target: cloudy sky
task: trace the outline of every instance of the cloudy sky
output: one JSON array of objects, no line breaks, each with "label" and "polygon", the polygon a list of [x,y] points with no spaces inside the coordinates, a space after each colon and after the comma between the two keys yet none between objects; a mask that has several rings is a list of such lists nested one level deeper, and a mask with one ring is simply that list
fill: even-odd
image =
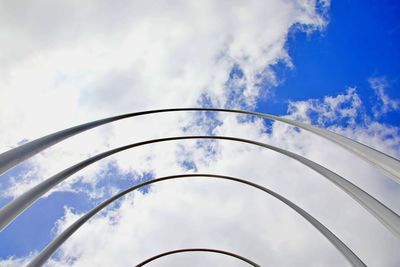
[{"label": "cloudy sky", "polygon": [[[179,107],[213,107],[242,109],[283,116],[337,132],[400,159],[400,5],[397,1],[261,0],[233,1],[135,1],[28,1],[0,0],[0,153],[54,131],[93,120],[124,113],[153,109]],[[243,255],[264,266],[348,266],[347,261],[321,234],[299,215],[279,201],[256,190],[233,182],[205,179],[188,179],[161,183],[127,195],[96,216],[74,234],[48,262],[48,266],[132,266],[149,257],[168,250],[191,247],[205,247],[230,251]],[[369,266],[400,266],[400,241],[351,198],[320,175],[291,159],[272,151],[230,141],[187,140],[166,142],[138,147],[104,159],[73,175],[42,198],[0,233],[0,266],[20,266],[27,262],[55,237],[84,213],[121,190],[146,180],[167,175],[198,172],[235,176],[256,182],[288,198],[310,213],[339,237]],[[0,176],[0,208],[33,186],[71,165],[104,151],[126,144],[163,137],[187,135],[224,135],[256,140],[283,148],[311,159],[345,177],[400,214],[400,185],[379,170],[343,149],[315,135],[283,124],[257,118],[224,114],[181,112],[145,116],[124,120],[96,128],[57,144]],[[225,256],[194,253],[167,257],[154,262],[151,266],[247,266]]]}]

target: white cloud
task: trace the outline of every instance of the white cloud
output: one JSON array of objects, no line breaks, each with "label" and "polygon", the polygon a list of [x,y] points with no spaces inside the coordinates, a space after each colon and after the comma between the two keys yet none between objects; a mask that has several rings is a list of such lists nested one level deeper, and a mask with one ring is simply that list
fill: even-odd
[{"label": "white cloud", "polygon": [[18,257],[10,256],[9,258],[2,260],[4,259],[0,259],[0,263],[2,267],[17,267],[24,266],[29,263],[29,261],[33,258],[33,254],[26,257],[16,258]]},{"label": "white cloud", "polygon": [[346,93],[338,95],[334,97],[330,96],[326,96],[323,100],[315,99],[311,99],[303,101],[289,102],[289,111],[293,119],[310,123],[315,123],[321,126],[325,126],[333,122],[338,122],[338,120],[342,120],[347,124],[354,125],[358,116],[360,115],[362,106],[361,100],[356,92],[356,88],[348,88]]},{"label": "white cloud", "polygon": [[[121,4],[88,1],[84,3],[65,1],[55,3],[48,1],[21,5],[15,2],[2,2],[2,32],[1,46],[3,59],[0,67],[4,76],[0,84],[2,113],[1,127],[8,130],[3,139],[5,145],[14,145],[22,139],[35,137],[75,123],[116,113],[153,108],[194,105],[203,91],[212,95],[216,105],[223,105],[226,98],[226,92],[223,85],[233,64],[239,64],[247,77],[246,100],[253,104],[258,93],[255,83],[257,74],[278,60],[288,57],[284,45],[289,27],[297,22],[314,28],[323,27],[325,21],[316,14],[313,1],[272,1],[220,2],[204,1],[200,3],[184,1],[148,3],[132,1]],[[18,125],[13,121],[16,117],[20,118]],[[17,129],[21,134],[15,135]]]},{"label": "white cloud", "polygon": [[395,111],[400,109],[400,101],[396,99],[391,99],[385,92],[385,87],[386,89],[389,85],[385,77],[372,77],[367,80],[374,91],[376,95],[378,102],[374,105],[373,110],[375,119],[376,118],[378,118],[390,111]]},{"label": "white cloud", "polygon": [[[284,46],[288,32],[293,25],[302,24],[312,30],[322,28],[326,22],[316,11],[314,1],[271,1],[200,1],[151,2],[131,1],[120,5],[110,2],[46,2],[20,6],[16,3],[3,2],[1,47],[4,52],[0,65],[4,78],[0,82],[1,125],[2,151],[24,139],[29,139],[85,121],[118,113],[153,108],[196,105],[204,97],[215,106],[223,106],[230,101],[226,83],[233,65],[238,65],[244,73],[244,79],[234,81],[236,88],[243,87],[231,105],[252,108],[260,93],[256,85],[260,75],[273,83],[274,77],[270,65],[282,60],[291,63]],[[139,193],[126,197],[121,204],[98,216],[76,233],[62,248],[58,259],[53,259],[49,266],[131,265],[158,252],[178,247],[195,246],[213,247],[235,251],[263,264],[278,266],[341,266],[347,263],[338,253],[314,228],[279,202],[252,189],[230,183],[202,181],[177,181],[154,186],[149,194],[143,195]],[[79,180],[95,186],[112,161],[121,173],[134,173],[137,177],[149,171],[159,176],[184,172],[181,156],[194,162],[199,172],[210,172],[249,178],[275,190],[303,207],[336,233],[370,265],[399,266],[397,254],[400,248],[397,240],[350,198],[327,181],[303,166],[276,153],[226,141],[205,143],[213,148],[213,152],[193,141],[142,147],[122,153],[82,171],[56,190],[77,190],[73,183]],[[259,140],[302,154],[331,168],[361,186],[398,212],[400,208],[398,201],[399,188],[370,166],[343,150],[315,136],[278,123],[267,130],[261,120],[247,120],[231,115],[220,115],[214,118],[181,113],[131,119],[96,129],[72,138],[33,158],[26,178],[21,174],[7,194],[15,196],[41,180],[89,156],[120,145],[159,137],[210,132]],[[355,89],[349,89],[346,93],[325,99],[291,103],[289,115],[297,119],[315,122],[398,156],[399,129],[367,120],[360,126],[356,123],[363,107]],[[239,263],[223,258],[209,258],[202,255],[195,263],[199,266],[221,263],[231,266]],[[80,214],[69,208],[55,226],[56,231],[63,229]],[[173,266],[195,266],[191,257],[171,257],[167,262]],[[194,120],[203,120],[206,126],[197,125]],[[334,126],[345,120],[347,127]],[[94,191],[92,197],[106,196]],[[1,262],[15,262],[22,259],[9,259]],[[322,1],[321,6],[329,7],[328,1]],[[373,236],[374,242],[365,242]]]},{"label": "white cloud", "polygon": [[[84,3],[65,1],[55,3],[51,1],[23,4],[3,1],[0,16],[3,32],[0,47],[4,53],[0,65],[4,78],[0,82],[0,127],[8,130],[0,132],[1,144],[0,151],[4,151],[24,140],[30,139],[86,121],[125,112],[155,108],[182,106],[196,106],[201,96],[207,95],[214,106],[224,106],[228,100],[230,88],[225,85],[232,67],[237,64],[244,73],[242,97],[234,100],[236,106],[242,104],[251,109],[259,93],[256,79],[265,78],[274,80],[269,66],[281,60],[291,61],[284,46],[290,26],[302,24],[310,29],[324,28],[325,20],[317,13],[315,1],[271,1],[222,2],[202,1],[201,3],[184,1],[148,3],[132,1],[121,4],[88,1]],[[117,125],[128,125],[123,122],[100,128],[67,141],[33,158],[30,162],[35,168],[35,172],[29,171],[29,175],[17,177],[11,188],[4,194],[14,196],[61,169],[86,157],[120,144],[153,136],[163,136],[174,133],[180,134],[179,121],[188,120],[178,116],[169,115],[167,120],[137,120],[130,128]],[[98,165],[91,170],[98,170]]]},{"label": "white cloud", "polygon": [[288,110],[292,119],[312,123],[339,133],[361,142],[392,155],[395,157],[400,157],[399,150],[398,139],[400,135],[400,129],[397,127],[378,122],[369,116],[365,106],[362,101],[355,88],[348,88],[346,92],[333,97],[327,95],[323,100],[317,99],[311,99],[302,101],[290,102]]}]

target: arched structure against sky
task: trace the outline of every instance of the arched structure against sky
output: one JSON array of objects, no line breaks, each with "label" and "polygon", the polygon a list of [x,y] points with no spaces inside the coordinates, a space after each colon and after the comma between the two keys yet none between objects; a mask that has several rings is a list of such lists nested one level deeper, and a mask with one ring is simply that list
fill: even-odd
[{"label": "arched structure against sky", "polygon": [[282,117],[261,113],[239,110],[209,108],[176,108],[172,109],[151,110],[120,115],[95,121],[69,128],[40,138],[0,154],[0,174],[15,166],[24,160],[57,143],[72,136],[101,125],[127,118],[145,115],[165,112],[188,111],[201,111],[228,112],[247,115],[251,115],[274,120],[286,123],[290,125],[298,127],[316,134],[340,145],[371,163],[379,167],[395,181],[400,183],[400,162],[396,159],[392,157],[374,149],[350,139],[332,132],[299,122]]},{"label": "arched structure against sky", "polygon": [[[180,137],[169,137],[145,141],[116,148],[99,154],[72,166],[44,181],[26,192],[9,203],[0,210],[0,228],[2,229],[40,197],[68,177],[89,165],[113,154],[138,146],[155,143],[176,140],[199,139],[212,139],[236,141],[255,145],[275,151],[296,160],[317,172],[332,182],[364,207],[395,235],[400,239],[400,217],[394,212],[366,192],[339,175],[313,161],[291,152],[274,146],[250,140],[227,136],[182,136]],[[187,111],[201,111],[228,112],[246,115],[251,115],[283,122],[307,130],[327,139],[345,148],[371,163],[377,166],[398,183],[400,179],[400,162],[396,159],[362,144],[332,132],[309,125],[284,118],[266,114],[237,110],[205,108],[177,108],[171,109],[154,110],[125,114],[83,124],[54,133],[32,141],[0,154],[0,174],[5,172],[23,161],[49,147],[67,138],[98,126],[122,119],[149,114],[168,112]],[[293,203],[276,193],[266,188],[242,179],[226,176],[210,174],[205,174],[202,176],[232,180],[255,187],[279,199],[292,208],[317,228],[349,261],[354,266],[365,266],[359,258],[339,239],[324,226],[309,214]],[[193,174],[189,175],[177,175],[155,179],[130,188],[116,195],[98,206],[82,217],[58,237],[35,258],[29,266],[39,266],[71,235],[93,215],[114,200],[127,193],[142,186],[170,179],[201,175]]]},{"label": "arched structure against sky", "polygon": [[60,234],[29,263],[27,267],[37,267],[43,265],[48,258],[75,232],[93,216],[107,206],[119,198],[131,192],[144,186],[168,180],[191,177],[205,177],[235,181],[258,189],[276,198],[291,208],[295,211],[310,223],[329,240],[348,261],[352,266],[357,267],[366,266],[358,256],[327,228],[316,219],[301,208],[289,200],[267,188],[243,179],[227,176],[211,174],[186,174],[182,175],[177,175],[158,178],[138,184],[138,185],[131,187],[117,194],[95,207],[77,220]]},{"label": "arched structure against sky", "polygon": [[183,136],[181,137],[173,137],[150,140],[124,146],[107,151],[92,157],[66,169],[55,175],[45,180],[12,201],[0,210],[0,229],[4,228],[14,219],[35,201],[55,186],[66,179],[73,174],[93,163],[106,157],[125,150],[143,145],[175,140],[200,139],[212,139],[236,141],[255,145],[275,151],[296,160],[324,176],[349,195],[364,207],[395,235],[400,239],[400,217],[386,206],[358,187],[339,175],[320,165],[299,155],[277,147],[255,141],[239,138],[223,136]]}]

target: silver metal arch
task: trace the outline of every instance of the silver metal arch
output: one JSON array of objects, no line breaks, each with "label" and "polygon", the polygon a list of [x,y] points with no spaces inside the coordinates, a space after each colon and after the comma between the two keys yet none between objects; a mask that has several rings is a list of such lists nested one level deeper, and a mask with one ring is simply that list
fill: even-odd
[{"label": "silver metal arch", "polygon": [[193,177],[197,178],[201,177],[205,177],[229,180],[245,184],[265,192],[281,201],[291,208],[309,222],[335,246],[349,262],[353,266],[361,267],[362,266],[366,266],[359,257],[350,250],[345,244],[320,222],[298,206],[289,200],[269,189],[252,182],[238,178],[223,175],[205,174],[185,174],[179,175],[168,176],[151,180],[129,188],[115,195],[97,206],[81,217],[59,235],[36,256],[26,267],[35,267],[42,266],[61,245],[76,231],[98,212],[114,201],[128,193],[141,187],[151,184],[173,179]]},{"label": "silver metal arch", "polygon": [[387,207],[369,194],[339,175],[316,163],[297,154],[266,144],[250,140],[239,138],[223,136],[183,136],[181,137],[173,137],[150,140],[124,146],[104,152],[68,168],[42,182],[21,195],[0,209],[0,229],[4,229],[9,223],[41,196],[47,192],[56,185],[78,171],[95,162],[106,157],[119,152],[135,147],[148,144],[175,140],[198,139],[205,139],[228,140],[251,144],[266,148],[280,153],[298,161],[322,175],[329,180],[354,199],[372,214],[376,218],[400,240],[400,216]]},{"label": "silver metal arch", "polygon": [[267,114],[240,110],[212,108],[173,108],[171,109],[165,109],[151,110],[120,115],[86,123],[56,132],[29,142],[20,146],[0,154],[0,175],[21,162],[49,147],[67,138],[98,126],[122,119],[149,114],[184,111],[202,111],[225,112],[249,115],[270,119],[286,123],[314,133],[339,145],[352,152],[381,169],[391,178],[398,183],[400,183],[400,161],[390,156],[358,142],[327,130],[285,118]]},{"label": "silver metal arch", "polygon": [[244,257],[234,253],[226,251],[214,249],[204,248],[188,248],[186,249],[182,249],[174,250],[162,253],[154,256],[134,266],[137,267],[141,267],[159,258],[173,254],[175,254],[187,252],[202,252],[215,253],[222,254],[236,258],[241,260],[247,263],[252,266],[256,267],[260,267],[262,266]]}]

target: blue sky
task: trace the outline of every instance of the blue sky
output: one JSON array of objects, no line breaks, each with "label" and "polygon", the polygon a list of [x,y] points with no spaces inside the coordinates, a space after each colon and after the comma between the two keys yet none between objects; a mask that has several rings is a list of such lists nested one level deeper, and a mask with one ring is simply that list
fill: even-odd
[{"label": "blue sky", "polygon": [[[193,51],[185,46],[185,55],[163,53],[156,42],[151,42],[153,36],[133,39],[132,43],[125,39],[124,9],[117,11],[116,19],[95,21],[80,29],[79,25],[70,28],[64,20],[58,21],[54,16],[64,8],[47,3],[51,14],[42,22],[35,19],[42,11],[31,9],[32,18],[37,25],[19,27],[20,20],[14,26],[14,18],[8,18],[7,30],[17,32],[14,37],[16,42],[23,42],[24,38],[32,42],[32,48],[23,47],[9,48],[13,53],[5,57],[3,69],[8,70],[5,83],[0,85],[6,97],[11,101],[19,96],[23,98],[21,106],[11,107],[4,104],[4,126],[14,131],[4,136],[3,149],[12,146],[22,140],[28,139],[86,121],[124,112],[176,105],[192,105],[238,107],[276,115],[288,115],[298,119],[307,119],[321,127],[326,127],[372,146],[396,157],[400,155],[398,140],[400,140],[400,17],[400,5],[398,1],[355,1],[334,1],[321,12],[314,8],[310,18],[305,19],[301,16],[289,22],[290,28],[281,28],[281,33],[267,36],[265,43],[271,42],[269,48],[277,46],[280,52],[272,55],[263,52],[263,41],[254,45],[262,47],[258,50],[251,45],[252,41],[259,41],[258,36],[271,27],[263,25],[263,14],[258,22],[261,28],[244,37],[236,32],[255,25],[247,22],[232,24],[235,29],[226,35],[237,37],[238,43],[233,45],[222,60],[216,60],[206,52],[199,52],[199,59],[195,56],[199,49]],[[71,214],[76,215],[87,211],[117,191],[154,176],[178,170],[185,171],[218,170],[235,171],[239,166],[217,165],[219,155],[224,155],[219,145],[213,144],[202,147],[201,143],[175,149],[175,155],[167,150],[160,150],[163,154],[157,157],[153,150],[138,152],[138,156],[129,154],[126,158],[114,158],[102,165],[96,165],[93,170],[77,175],[74,182],[65,185],[55,192],[37,202],[6,229],[0,233],[0,258],[6,266],[16,266],[32,253],[38,251],[54,237],[55,232],[62,228],[74,218]],[[57,158],[53,161],[46,158],[61,156],[68,165],[118,143],[115,138],[120,134],[129,141],[130,128],[121,124],[95,132],[95,138],[89,135],[60,147],[2,175],[0,185],[4,188],[11,187],[2,191],[1,206],[6,203],[22,189],[18,188],[13,181],[25,181],[29,186],[29,179],[35,183],[61,169],[63,162]],[[318,148],[304,148],[300,141],[305,139],[300,133],[270,125],[268,130],[256,120],[248,122],[239,119],[232,121],[225,117],[210,117],[196,116],[181,120],[171,120],[179,123],[183,133],[225,133],[229,135],[236,133],[271,141],[313,158],[321,157],[321,161],[331,164],[341,173],[353,175],[352,164],[342,169],[338,165],[315,152]],[[145,43],[153,50],[143,58],[151,61],[167,58],[165,71],[157,77],[158,66],[148,66],[138,55],[131,61],[127,60],[128,56],[113,49],[108,54],[107,45],[113,47],[118,45],[107,39],[106,45],[89,49],[103,34],[114,27],[113,23],[119,27],[114,40],[125,40],[128,45],[120,47],[123,52],[128,51],[137,44],[138,54],[143,54],[140,49],[146,49]],[[372,175],[359,182],[363,188],[370,189],[396,212],[400,210],[399,202],[394,196],[400,190],[398,185],[386,180],[378,185],[374,178],[382,178],[378,172],[371,171]],[[12,75],[25,75],[32,86],[32,94],[45,96],[39,106],[29,114],[30,94],[24,85],[14,81]],[[340,95],[349,96],[334,110],[336,115],[343,111],[356,112],[351,115],[345,115],[346,121],[337,115],[330,120],[321,108],[330,106],[325,97],[329,96],[340,102]],[[220,52],[220,48],[230,37],[218,43],[217,32],[213,41],[202,43],[203,34],[201,26],[196,35],[189,35],[188,40],[194,39],[203,45],[201,49]],[[169,120],[149,123],[139,121],[139,128],[130,134],[136,138],[153,136],[154,131],[145,132],[145,126],[172,125]],[[375,247],[361,246],[363,239],[343,231],[346,240],[355,244],[355,249],[366,256]],[[380,259],[387,258],[387,266],[395,266],[398,262],[395,252],[385,252],[383,248],[377,255],[375,262],[370,255],[371,267]],[[51,77],[48,81],[38,81],[43,77],[36,78],[23,68],[32,66],[44,59],[44,63],[38,69]],[[124,218],[122,211],[123,205],[133,205],[128,197],[99,217],[98,221],[106,220],[107,215],[121,212],[120,217]],[[329,224],[329,216],[314,206],[316,196],[312,194],[301,203],[306,205]],[[378,244],[396,249],[400,244],[384,233],[378,232]],[[80,252],[72,244],[59,254],[60,266],[68,266],[68,257],[73,257],[70,253]],[[78,37],[93,32],[93,40],[85,41],[82,52],[77,44],[70,52],[65,44],[69,40],[78,43],[87,37]],[[376,88],[383,88],[384,96],[390,100],[392,104],[386,105],[373,89],[372,80],[377,81]],[[166,47],[173,38],[181,38],[187,29],[179,28],[164,40]],[[324,258],[337,260],[334,264],[344,263],[331,251],[324,253],[316,264],[323,263]],[[261,83],[256,81],[259,91],[252,99],[251,82],[256,75],[262,76]],[[286,193],[297,199],[303,186],[296,187],[296,181]],[[275,85],[271,82],[268,75],[263,76],[263,68],[272,70],[279,82]],[[307,118],[297,112],[301,101],[305,102],[309,113]],[[84,148],[87,144],[89,152],[73,152],[67,149],[68,145]],[[363,233],[380,228],[367,220]],[[152,24],[144,19],[144,32],[155,30]],[[16,117],[21,114],[21,125],[9,122],[8,117]],[[62,122],[53,120],[49,110],[66,119]],[[286,51],[294,67],[286,65],[282,51]],[[292,254],[300,265],[308,262],[299,254]],[[354,221],[362,222],[365,215],[357,210]],[[326,190],[327,195],[334,194],[322,184],[316,184],[315,189]],[[147,195],[156,194],[147,188],[137,201],[141,201]],[[167,7],[171,14],[179,13],[180,6]],[[231,125],[249,127],[253,130],[242,130],[230,129]],[[278,133],[284,131],[296,141],[288,141]],[[336,226],[332,221],[332,227],[339,230],[348,222],[341,221]],[[346,201],[339,196],[331,197],[346,207]],[[60,29],[62,33],[58,36],[47,37],[47,34]],[[288,266],[297,262],[275,262],[276,266]],[[99,8],[99,16],[105,16],[107,8],[103,6]],[[192,82],[192,73],[199,76],[199,84]],[[281,189],[280,178],[270,184]],[[77,21],[82,18],[77,11],[71,11]],[[271,171],[271,176],[280,177],[281,171]],[[54,26],[44,23],[48,19],[57,21]],[[74,72],[74,64],[83,65],[81,70]],[[162,26],[160,32],[153,33],[157,38],[164,35]],[[171,47],[179,47],[182,43],[171,41]],[[88,59],[82,59],[81,64],[77,63],[83,54],[88,55]],[[150,89],[136,92],[134,88],[145,87]],[[358,96],[362,103],[353,109]],[[176,130],[167,131],[163,134],[177,134]],[[157,90],[151,88],[160,88],[167,80],[169,85]],[[296,242],[300,243],[308,236],[301,236]],[[321,26],[319,18],[327,22],[326,26]],[[159,13],[149,12],[149,16],[157,17]],[[38,56],[31,61],[27,60],[32,54]],[[81,264],[78,258],[76,266],[84,266],[84,259]],[[175,27],[166,19],[166,27]],[[194,61],[186,62],[189,56],[195,57]],[[43,118],[42,122],[36,121],[34,116]],[[64,207],[71,207],[72,212],[68,213]],[[247,41],[244,45],[240,42],[242,37]],[[242,171],[250,175],[254,170]],[[332,153],[341,153],[332,147]],[[188,158],[183,160],[180,154],[184,154]],[[389,184],[391,193],[385,192]],[[61,62],[59,65],[52,66],[53,62]],[[4,5],[1,9],[8,10],[8,6]],[[50,104],[53,99],[57,99],[54,105]],[[281,18],[276,18],[276,23],[280,23]],[[315,144],[324,144],[316,139]],[[349,212],[356,208],[350,205]],[[49,266],[58,266],[55,261]],[[222,24],[224,18],[216,20]],[[206,60],[207,56],[211,57],[210,63]],[[237,153],[248,153],[239,149]],[[185,23],[178,20],[178,26]],[[133,36],[142,33],[140,29]],[[352,94],[348,88],[355,88]],[[306,27],[307,32],[298,28]],[[295,109],[289,110],[290,103]],[[41,122],[41,127],[33,127]],[[355,159],[356,164],[364,165]],[[254,252],[255,257],[263,258]],[[172,85],[182,89],[173,89]],[[59,107],[65,111],[56,111]],[[163,171],[157,171],[156,165]],[[205,13],[212,9],[205,8]],[[192,118],[196,123],[189,123]],[[180,195],[178,188],[175,195]],[[109,63],[111,67],[103,67]],[[102,148],[96,148],[100,143]],[[283,219],[287,213],[282,213]],[[183,237],[177,240],[187,240]],[[284,40],[282,47],[280,40]],[[59,61],[59,57],[66,61]],[[285,247],[282,243],[280,249]],[[355,123],[349,123],[354,119]]]},{"label": "blue sky", "polygon": [[[308,98],[321,98],[327,95],[334,95],[344,91],[348,87],[356,87],[358,92],[368,109],[376,100],[375,96],[368,82],[369,77],[386,77],[390,85],[385,89],[388,95],[396,99],[400,98],[399,84],[400,62],[400,34],[398,14],[400,7],[398,1],[333,1],[329,11],[329,24],[324,32],[314,32],[310,34],[296,31],[289,35],[287,46],[295,66],[294,70],[278,64],[277,71],[282,83],[277,87],[273,98],[259,104],[260,108],[266,106],[265,112],[275,109],[273,113],[285,114],[287,107],[287,101],[293,101],[304,100],[306,94]],[[399,120],[399,115],[396,111],[385,115],[384,121],[395,124]]]}]

